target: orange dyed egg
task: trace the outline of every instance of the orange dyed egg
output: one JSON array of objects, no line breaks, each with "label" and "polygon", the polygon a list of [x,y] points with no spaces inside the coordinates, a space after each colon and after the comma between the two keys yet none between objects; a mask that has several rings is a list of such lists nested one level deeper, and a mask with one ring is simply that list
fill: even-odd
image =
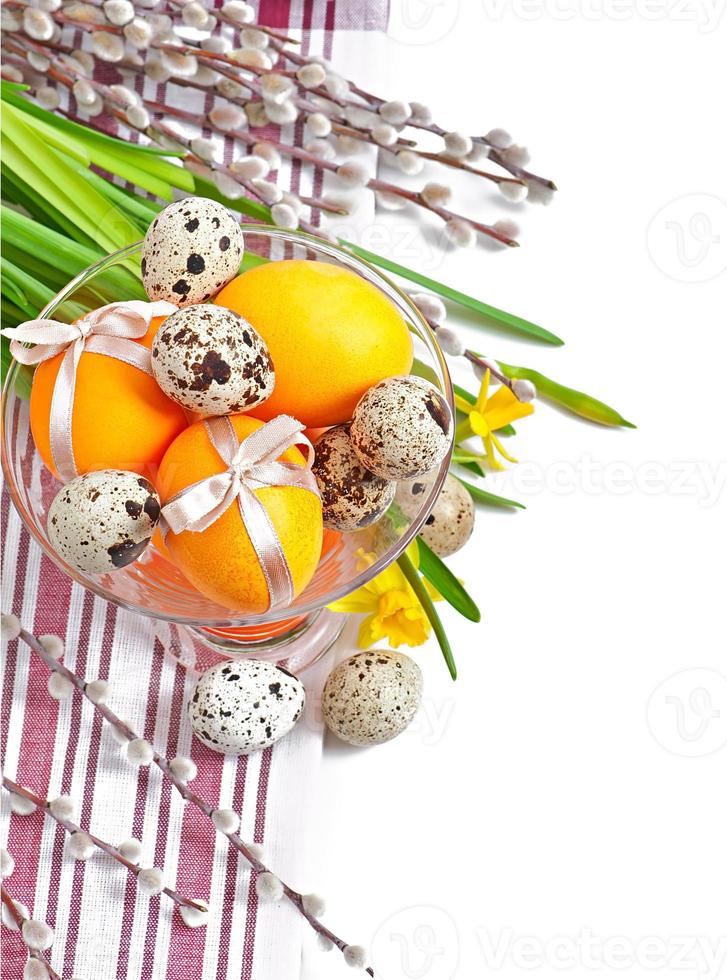
[{"label": "orange dyed egg", "polygon": [[[188,425],[184,410],[164,395],[154,379],[139,369],[107,355],[83,351],[77,370],[72,422],[72,437],[75,460],[79,474],[105,469],[118,469],[139,473],[154,481],[164,452],[172,441]],[[34,375],[30,400],[30,425],[35,445],[45,464],[57,476],[50,449],[49,425],[51,402],[55,383],[64,354],[62,353],[38,365]],[[163,317],[153,318],[147,333],[137,341],[149,348]]]},{"label": "orange dyed egg", "polygon": [[[235,612],[262,613],[269,607],[269,593],[263,571],[244,524],[238,507],[236,502],[203,532],[184,531],[179,534],[168,533],[165,540],[166,548],[181,571],[202,594]],[[264,505],[282,546],[292,577],[295,595],[299,594],[312,578],[321,555],[323,531],[321,501],[315,494],[303,488],[286,486],[256,489],[256,495]],[[157,485],[162,501],[166,502],[177,493],[194,483],[225,470],[226,466],[210,441],[203,422],[196,422],[179,435],[169,447],[161,463]],[[264,424],[246,415],[234,415],[229,418],[240,441]],[[281,459],[300,465],[305,465],[305,457],[295,446],[282,453]]]},{"label": "orange dyed egg", "polygon": [[386,377],[409,374],[412,364],[412,342],[406,322],[392,302],[370,282],[344,268],[318,261],[286,260],[262,264],[238,276],[221,290],[214,301],[245,317],[265,340],[275,365],[276,383],[272,396],[254,411],[255,416],[267,420],[286,412],[311,428],[329,426],[349,420],[360,397],[369,388]]}]

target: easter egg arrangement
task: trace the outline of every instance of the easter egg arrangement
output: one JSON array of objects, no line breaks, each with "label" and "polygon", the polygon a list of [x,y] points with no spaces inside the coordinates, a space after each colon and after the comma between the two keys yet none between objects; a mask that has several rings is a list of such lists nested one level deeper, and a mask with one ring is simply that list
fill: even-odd
[{"label": "easter egg arrangement", "polygon": [[[16,361],[34,366],[28,421],[38,455],[61,485],[47,509],[46,534],[54,558],[102,584],[142,563],[146,577],[153,579],[160,555],[195,592],[228,612],[231,625],[288,609],[312,581],[326,552],[340,536],[355,538],[397,509],[409,517],[396,488],[433,479],[451,448],[454,426],[449,404],[433,383],[414,375],[411,327],[391,298],[369,280],[341,265],[296,257],[245,264],[245,237],[239,224],[221,204],[202,198],[187,198],[163,209],[148,228],[141,250],[141,278],[149,302],[122,297],[65,323],[51,319],[31,320],[10,331]],[[198,737],[214,750],[240,754],[262,748],[289,732],[302,712],[305,694],[299,681],[281,668],[257,659],[218,663],[200,677],[189,704],[190,721]],[[380,650],[363,655],[362,678],[356,679],[359,663],[341,665],[328,684],[324,714],[331,729],[353,745],[384,741],[405,728],[420,700],[421,679],[415,663],[402,655]]]}]

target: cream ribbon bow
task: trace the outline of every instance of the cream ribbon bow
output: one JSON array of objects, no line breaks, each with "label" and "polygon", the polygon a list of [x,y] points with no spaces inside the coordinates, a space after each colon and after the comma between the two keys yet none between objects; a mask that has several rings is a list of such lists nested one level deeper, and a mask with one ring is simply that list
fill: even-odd
[{"label": "cream ribbon bow", "polygon": [[[303,424],[290,416],[280,415],[239,442],[232,424],[227,416],[205,419],[204,424],[212,444],[227,467],[222,473],[215,474],[185,488],[167,502],[162,509],[163,531],[178,534],[184,531],[203,532],[237,501],[240,514],[260,563],[269,591],[269,609],[289,606],[295,596],[291,572],[280,541],[266,509],[254,491],[263,487],[280,486],[300,487],[319,496],[318,486],[311,470],[314,457],[313,446],[302,433]],[[306,465],[302,466],[277,459],[281,454],[295,444],[303,444],[309,449]]]},{"label": "cream ribbon bow", "polygon": [[51,451],[56,470],[65,482],[78,475],[72,444],[72,420],[76,378],[79,361],[83,350],[113,357],[151,375],[151,352],[133,339],[144,336],[153,317],[170,315],[178,309],[169,302],[128,301],[109,304],[90,312],[72,324],[41,318],[27,321],[14,328],[2,329],[2,335],[11,339],[10,350],[15,360],[24,365],[35,365],[65,352],[55,383],[51,402],[49,431]]}]

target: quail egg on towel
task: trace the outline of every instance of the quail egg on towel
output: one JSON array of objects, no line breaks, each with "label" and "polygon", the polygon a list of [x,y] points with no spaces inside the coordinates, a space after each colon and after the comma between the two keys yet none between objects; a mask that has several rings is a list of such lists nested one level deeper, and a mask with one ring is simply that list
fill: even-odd
[{"label": "quail egg on towel", "polygon": [[429,382],[414,376],[397,376],[383,380],[369,389],[359,401],[354,412],[350,431],[353,448],[366,467],[382,478],[394,480],[409,480],[431,472],[446,455],[451,444],[453,425],[451,411],[442,394]]},{"label": "quail egg on towel", "polygon": [[211,298],[238,273],[244,247],[244,238],[238,223],[229,211],[217,202],[201,197],[190,197],[174,203],[165,208],[154,220],[147,231],[142,248],[141,268],[144,287],[150,300],[165,300],[181,307],[202,302]]},{"label": "quail egg on towel", "polygon": [[[472,497],[460,481],[452,475],[448,474],[442,489],[430,514],[420,532],[420,536],[431,549],[441,558],[450,557],[467,543],[473,531],[475,518],[475,510]],[[395,498],[405,515],[411,518],[417,513],[431,486],[424,482],[415,480],[398,484]]]},{"label": "quail egg on towel", "polygon": [[324,687],[322,699],[323,717],[328,728],[344,741],[359,746],[377,744],[390,740],[406,729],[420,705],[422,693],[422,680],[420,668],[410,657],[398,652],[376,649],[357,653],[340,663],[329,676]]},{"label": "quail egg on towel", "polygon": [[47,532],[50,542],[59,555],[70,565],[86,573],[106,573],[125,567],[137,559],[148,545],[160,515],[160,500],[153,485],[141,475],[127,471],[103,470],[85,474],[73,479],[58,492],[48,510]]},{"label": "quail egg on towel", "polygon": [[340,531],[353,531],[369,526],[381,518],[392,502],[397,484],[376,476],[363,465],[353,449],[349,433],[349,425],[340,425],[326,431],[315,445],[315,459],[312,469],[318,483],[323,507],[323,522],[325,527]]},{"label": "quail egg on towel", "polygon": [[178,310],[164,321],[154,337],[151,353],[152,370],[157,383],[167,396],[192,411],[206,416],[243,413],[262,403],[272,394],[275,384],[274,366],[267,346],[256,330],[243,317],[223,307],[209,304],[198,304]]},{"label": "quail egg on towel", "polygon": [[196,682],[188,707],[189,717],[194,733],[205,745],[218,752],[235,755],[242,755],[262,749],[276,742],[291,730],[302,713],[305,703],[305,692],[300,680],[283,668],[268,662],[253,660],[240,660],[220,663],[205,671]]}]

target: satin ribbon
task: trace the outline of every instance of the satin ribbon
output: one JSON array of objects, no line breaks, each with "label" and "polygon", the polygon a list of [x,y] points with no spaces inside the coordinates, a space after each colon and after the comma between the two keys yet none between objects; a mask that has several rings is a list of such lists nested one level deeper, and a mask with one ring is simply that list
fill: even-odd
[{"label": "satin ribbon", "polygon": [[72,444],[72,422],[76,377],[81,354],[85,351],[109,356],[135,367],[152,376],[150,350],[131,339],[144,336],[153,317],[171,315],[178,308],[167,302],[126,301],[107,305],[90,312],[72,324],[41,318],[27,321],[14,328],[2,329],[2,335],[11,339],[10,350],[15,360],[24,365],[35,365],[65,352],[55,383],[51,401],[49,427],[51,453],[58,474],[66,482],[78,475]]},{"label": "satin ribbon", "polygon": [[[261,566],[269,592],[269,609],[289,606],[295,596],[291,572],[281,544],[266,509],[254,491],[263,487],[282,486],[300,487],[319,496],[318,486],[311,470],[314,454],[312,445],[302,433],[303,425],[291,416],[280,415],[239,442],[233,426],[228,417],[206,418],[204,424],[211,442],[227,468],[224,472],[210,476],[184,489],[168,501],[162,509],[163,533],[202,532],[210,526],[237,501],[241,517]],[[302,443],[308,447],[307,465],[301,466],[277,459],[280,455],[293,445]]]}]

